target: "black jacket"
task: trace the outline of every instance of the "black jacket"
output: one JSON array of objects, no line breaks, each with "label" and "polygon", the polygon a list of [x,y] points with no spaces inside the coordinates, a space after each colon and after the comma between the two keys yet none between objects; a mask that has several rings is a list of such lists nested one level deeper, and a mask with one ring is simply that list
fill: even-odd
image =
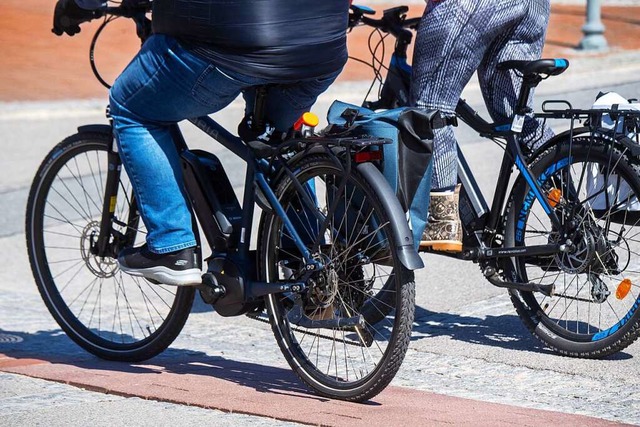
[{"label": "black jacket", "polygon": [[[289,81],[323,76],[340,70],[347,60],[346,37],[349,4],[347,0],[153,0],[153,29],[155,33],[167,34],[178,38],[188,48],[212,61],[223,68],[249,75],[279,81]],[[88,9],[98,9],[104,0],[75,0],[79,6]]]},{"label": "black jacket", "polygon": [[153,0],[153,32],[171,35],[181,40],[188,47],[212,60],[223,68],[254,76],[277,80],[294,80],[321,76],[340,70],[347,60],[346,37],[349,4],[347,0]]}]

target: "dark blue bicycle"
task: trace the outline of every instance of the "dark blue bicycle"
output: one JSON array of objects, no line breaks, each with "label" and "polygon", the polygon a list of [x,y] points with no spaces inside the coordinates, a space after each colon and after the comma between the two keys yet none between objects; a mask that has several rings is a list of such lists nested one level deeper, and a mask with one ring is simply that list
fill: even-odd
[{"label": "dark blue bicycle", "polygon": [[[219,159],[209,152],[189,149],[177,125],[171,129],[181,158],[187,191],[196,219],[212,251],[201,285],[197,287],[204,301],[212,305],[220,316],[249,315],[269,322],[281,351],[295,372],[314,391],[328,397],[358,401],[369,399],[387,386],[399,368],[409,343],[414,311],[414,269],[422,267],[401,205],[375,165],[383,139],[296,133],[276,147],[257,141],[243,141],[206,116],[190,121],[246,163],[246,182],[241,205]],[[28,201],[26,220],[27,245],[35,281],[51,314],[69,337],[89,352],[106,359],[132,362],[151,358],[166,349],[178,335],[189,315],[196,288],[153,284],[144,279],[123,274],[115,261],[119,250],[143,242],[145,230],[140,219],[136,199],[121,163],[110,125],[88,125],[58,144],[46,157],[35,176]],[[150,1],[138,1],[136,8],[105,8],[105,24],[118,15],[134,19],[142,40],[149,32]],[[269,87],[258,87],[252,122],[258,135],[264,123],[264,107]],[[254,206],[262,208],[254,251],[251,247]]]}]

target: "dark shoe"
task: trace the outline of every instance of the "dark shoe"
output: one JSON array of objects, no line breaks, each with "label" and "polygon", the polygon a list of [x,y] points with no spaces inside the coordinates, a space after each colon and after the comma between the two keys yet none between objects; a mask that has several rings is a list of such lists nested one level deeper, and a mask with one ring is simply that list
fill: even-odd
[{"label": "dark shoe", "polygon": [[195,247],[188,248],[173,252],[162,254],[151,253],[146,244],[142,246],[134,248],[128,248],[121,251],[118,257],[118,262],[120,269],[124,272],[133,276],[145,277],[149,280],[169,285],[182,286],[197,285],[202,283],[201,272]]},{"label": "dark shoe", "polygon": [[445,192],[447,193],[433,192],[430,194],[429,217],[428,223],[422,237],[420,244],[420,248],[430,248],[437,251],[462,252],[462,228],[458,213],[459,197],[459,185],[454,192]]}]

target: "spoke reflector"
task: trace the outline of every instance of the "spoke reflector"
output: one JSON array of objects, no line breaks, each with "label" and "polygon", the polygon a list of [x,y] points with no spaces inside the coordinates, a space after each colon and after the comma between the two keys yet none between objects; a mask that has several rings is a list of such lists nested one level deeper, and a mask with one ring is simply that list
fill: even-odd
[{"label": "spoke reflector", "polygon": [[552,188],[554,189],[551,189],[548,195],[547,199],[550,206],[555,208],[559,203],[561,199],[562,195],[562,191],[557,188]]},{"label": "spoke reflector", "polygon": [[620,283],[617,288],[616,293],[616,298],[620,300],[624,299],[628,294],[631,288],[631,282],[629,279],[625,279],[620,282]]}]

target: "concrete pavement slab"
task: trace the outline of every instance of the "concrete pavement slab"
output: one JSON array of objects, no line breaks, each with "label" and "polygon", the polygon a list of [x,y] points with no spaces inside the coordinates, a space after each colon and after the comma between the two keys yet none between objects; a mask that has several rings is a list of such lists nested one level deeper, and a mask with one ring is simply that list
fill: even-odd
[{"label": "concrete pavement slab", "polygon": [[204,425],[214,427],[231,427],[251,425],[253,427],[291,427],[300,425],[270,418],[228,413],[216,410],[137,398],[128,398],[111,394],[100,393],[59,383],[7,373],[0,373],[0,426],[23,427],[43,426],[52,427],[86,426],[99,427],[127,426],[146,427],[178,426],[183,427],[196,427]]}]

